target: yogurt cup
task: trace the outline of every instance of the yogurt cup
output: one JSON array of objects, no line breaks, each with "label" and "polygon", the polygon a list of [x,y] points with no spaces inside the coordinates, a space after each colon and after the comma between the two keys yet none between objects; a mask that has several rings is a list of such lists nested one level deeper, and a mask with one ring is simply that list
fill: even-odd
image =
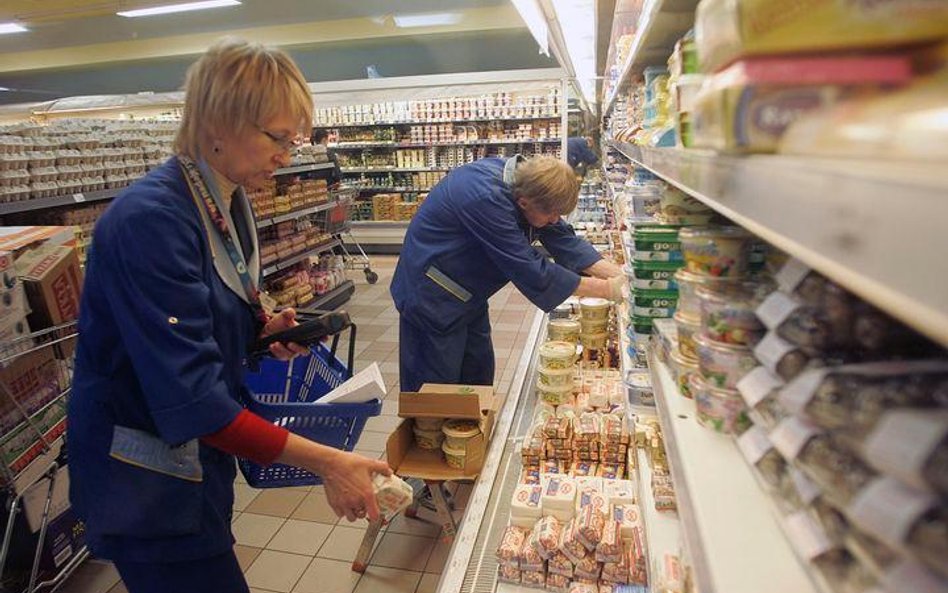
[{"label": "yogurt cup", "polygon": [[428,431],[441,431],[442,426],[445,422],[445,418],[429,418],[419,417],[414,419],[414,424],[417,429]]},{"label": "yogurt cup", "polygon": [[725,279],[718,279],[693,273],[685,269],[681,269],[674,275],[679,289],[679,295],[678,310],[683,311],[687,314],[694,317],[699,317],[701,313],[701,301],[697,294],[698,288],[709,285],[715,287],[730,284],[732,281]]},{"label": "yogurt cup", "polygon": [[698,359],[686,356],[680,351],[676,349],[671,351],[671,368],[673,372],[673,376],[682,396],[688,399],[693,399],[694,395],[691,386],[690,379],[692,375],[699,375],[699,368]]},{"label": "yogurt cup", "polygon": [[557,389],[572,388],[574,372],[573,368],[565,369],[549,369],[541,366],[539,369],[539,383],[545,387],[551,387]]},{"label": "yogurt cup", "polygon": [[445,436],[441,430],[427,430],[421,429],[416,425],[413,429],[416,444],[420,449],[433,450],[440,448],[445,439]]},{"label": "yogurt cup", "polygon": [[702,327],[705,335],[715,342],[738,345],[753,346],[765,335],[766,329],[754,312],[762,299],[753,290],[758,286],[750,282],[713,289],[709,287],[699,287],[697,292],[701,305],[700,310]]},{"label": "yogurt cup", "polygon": [[608,320],[602,320],[598,319],[590,320],[582,319],[580,325],[580,335],[598,334],[607,332],[608,324]]},{"label": "yogurt cup", "polygon": [[679,236],[687,270],[697,274],[721,278],[741,278],[747,273],[751,239],[751,235],[740,227],[686,227],[681,229]]},{"label": "yogurt cup", "polygon": [[580,305],[581,319],[586,321],[599,320],[608,321],[611,302],[606,299],[595,297],[585,297],[580,300]]},{"label": "yogurt cup", "polygon": [[640,371],[631,371],[627,373],[625,382],[629,389],[629,394],[632,401],[642,405],[654,405],[654,394],[649,373]]},{"label": "yogurt cup", "polygon": [[634,292],[632,312],[634,316],[652,318],[669,318],[673,316],[677,307],[678,297],[678,293],[674,291],[648,291],[640,290]]},{"label": "yogurt cup", "polygon": [[750,422],[746,414],[746,407],[739,392],[729,389],[719,389],[712,386],[702,379],[700,375],[691,375],[690,379],[691,389],[694,394],[697,422],[701,425],[722,434],[738,435],[750,428]]},{"label": "yogurt cup", "polygon": [[560,406],[566,404],[571,403],[573,399],[573,388],[571,382],[569,386],[561,388],[555,388],[551,386],[543,385],[538,378],[536,387],[539,400],[554,406]]},{"label": "yogurt cup", "polygon": [[466,460],[466,449],[462,448],[451,447],[447,441],[441,447],[445,457],[448,466],[457,469],[462,470],[465,468]]},{"label": "yogurt cup", "polygon": [[468,419],[452,419],[446,421],[442,427],[442,432],[446,438],[445,442],[445,446],[466,451],[468,441],[481,433],[479,425],[477,421]]},{"label": "yogurt cup", "polygon": [[676,278],[676,272],[682,268],[683,262],[651,262],[635,261],[631,267],[626,267],[633,289],[640,290],[674,290],[678,288],[679,284]]},{"label": "yogurt cup", "polygon": [[679,348],[682,354],[688,357],[696,360],[698,356],[695,341],[695,336],[701,331],[701,317],[693,316],[687,314],[682,311],[675,312],[674,318],[678,331],[678,336]]},{"label": "yogurt cup", "polygon": [[580,322],[570,319],[555,319],[550,321],[547,326],[547,331],[549,340],[554,341],[570,342],[574,344],[579,341],[579,335],[581,330],[581,326]]},{"label": "yogurt cup", "polygon": [[677,252],[681,251],[680,241],[678,235],[678,229],[675,227],[651,226],[637,226],[633,233],[635,252],[649,252],[653,253],[662,252]]},{"label": "yogurt cup", "polygon": [[750,348],[723,344],[713,341],[701,334],[694,336],[698,357],[700,374],[713,388],[733,390],[739,380],[758,364]]},{"label": "yogurt cup", "polygon": [[587,350],[602,350],[607,347],[609,334],[605,332],[601,333],[593,334],[581,334],[580,338],[583,348]]},{"label": "yogurt cup", "polygon": [[539,351],[540,365],[550,369],[563,369],[572,368],[576,358],[576,344],[564,341],[548,341],[541,345]]}]

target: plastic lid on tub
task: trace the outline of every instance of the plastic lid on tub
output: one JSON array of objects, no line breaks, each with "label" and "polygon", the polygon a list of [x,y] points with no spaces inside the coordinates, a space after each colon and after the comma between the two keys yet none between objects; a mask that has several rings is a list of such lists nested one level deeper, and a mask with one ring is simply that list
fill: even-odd
[{"label": "plastic lid on tub", "polygon": [[603,298],[597,297],[584,297],[580,299],[580,308],[608,308],[612,303],[608,300]]},{"label": "plastic lid on tub", "polygon": [[478,422],[474,420],[464,419],[452,419],[446,421],[442,427],[442,432],[449,437],[458,438],[471,438],[481,433]]},{"label": "plastic lid on tub", "polygon": [[699,368],[699,363],[698,359],[686,355],[676,348],[671,353],[671,358],[673,363],[681,367],[684,367],[696,372]]},{"label": "plastic lid on tub", "polygon": [[574,343],[563,341],[547,341],[540,346],[540,355],[546,358],[573,358],[576,354],[576,347]]},{"label": "plastic lid on tub", "polygon": [[453,447],[449,445],[450,444],[446,441],[441,446],[442,450],[446,455],[457,456],[462,457],[466,455],[466,449],[462,448]]}]

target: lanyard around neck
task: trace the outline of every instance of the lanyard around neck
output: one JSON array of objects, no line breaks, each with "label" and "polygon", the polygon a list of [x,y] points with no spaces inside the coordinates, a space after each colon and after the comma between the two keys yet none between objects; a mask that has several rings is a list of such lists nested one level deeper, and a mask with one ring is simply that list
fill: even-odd
[{"label": "lanyard around neck", "polygon": [[218,205],[220,201],[215,199],[216,185],[208,171],[190,158],[181,156],[179,162],[189,186],[190,192],[196,204],[207,213],[214,226],[237,273],[250,305],[258,319],[265,324],[269,321],[269,317],[261,305],[259,290],[250,275],[243,255],[236,244],[231,233],[226,220]]}]

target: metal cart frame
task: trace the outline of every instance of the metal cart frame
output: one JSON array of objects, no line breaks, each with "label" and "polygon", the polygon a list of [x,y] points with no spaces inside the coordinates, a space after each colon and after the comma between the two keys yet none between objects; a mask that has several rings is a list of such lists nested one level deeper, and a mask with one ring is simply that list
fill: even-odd
[{"label": "metal cart frame", "polygon": [[[354,188],[345,187],[336,191],[336,197],[337,203],[335,207],[328,211],[326,218],[326,231],[339,240],[339,248],[342,252],[346,268],[351,270],[362,269],[369,284],[375,284],[378,280],[378,274],[371,269],[371,263],[367,254],[351,232],[350,205],[357,198],[358,190]],[[358,251],[358,255],[353,254],[345,247],[346,243],[353,244]]]}]

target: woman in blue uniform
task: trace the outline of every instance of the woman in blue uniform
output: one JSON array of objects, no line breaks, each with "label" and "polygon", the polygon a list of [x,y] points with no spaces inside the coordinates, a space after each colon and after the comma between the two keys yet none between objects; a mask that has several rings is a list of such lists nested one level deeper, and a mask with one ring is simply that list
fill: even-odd
[{"label": "woman in blue uniform", "polygon": [[[260,188],[280,166],[287,166],[296,138],[312,124],[312,99],[305,81],[293,62],[281,51],[226,39],[209,49],[188,71],[183,117],[176,141],[176,155],[120,194],[96,225],[82,299],[73,389],[69,404],[68,431],[71,501],[87,527],[86,540],[94,555],[113,560],[130,593],[249,592],[233,551],[231,528],[236,454],[264,464],[276,461],[303,467],[322,476],[332,509],[351,520],[361,516],[378,517],[371,482],[372,473],[391,473],[385,463],[320,445],[286,432],[244,409],[243,359],[256,338],[296,325],[292,309],[272,317],[259,293],[260,263],[253,213],[242,188]],[[271,354],[286,359],[304,351],[296,344],[274,344]]]},{"label": "woman in blue uniform", "polygon": [[567,140],[567,161],[579,177],[584,177],[588,168],[593,166],[600,160],[592,150],[592,140],[590,137],[583,136],[579,137],[569,137]]},{"label": "woman in blue uniform", "polygon": [[[579,185],[572,169],[564,162],[548,156],[526,160],[518,156],[507,159],[488,158],[455,169],[431,191],[409,226],[390,290],[400,315],[400,389],[414,391],[427,382],[493,385],[494,361],[487,300],[510,281],[541,310],[550,311],[571,295],[594,296],[620,301],[625,280],[619,267],[603,259],[591,245],[577,237],[561,216],[572,211],[577,204]],[[557,262],[551,262],[531,246],[538,239]]]}]

